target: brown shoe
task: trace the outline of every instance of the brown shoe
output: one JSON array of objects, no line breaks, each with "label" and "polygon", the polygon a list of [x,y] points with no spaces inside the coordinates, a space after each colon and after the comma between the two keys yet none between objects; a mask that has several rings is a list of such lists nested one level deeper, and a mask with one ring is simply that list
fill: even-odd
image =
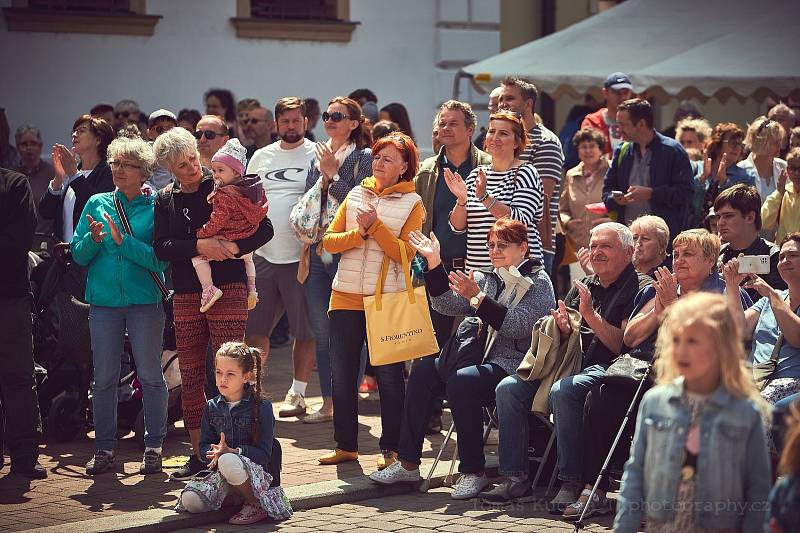
[{"label": "brown shoe", "polygon": [[318,460],[321,465],[333,465],[345,462],[354,461],[358,460],[358,452],[345,451],[337,448],[334,451],[320,457]]},{"label": "brown shoe", "polygon": [[389,450],[381,450],[381,454],[377,457],[377,468],[379,471],[384,469],[398,460],[398,456],[396,452]]}]

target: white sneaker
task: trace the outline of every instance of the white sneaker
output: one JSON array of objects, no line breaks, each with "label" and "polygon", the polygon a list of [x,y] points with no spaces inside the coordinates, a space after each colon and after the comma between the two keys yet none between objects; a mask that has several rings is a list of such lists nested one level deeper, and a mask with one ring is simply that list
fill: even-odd
[{"label": "white sneaker", "polygon": [[403,467],[400,461],[396,461],[384,469],[372,473],[368,477],[375,482],[384,485],[390,485],[399,482],[418,482],[421,478],[419,468],[410,471]]},{"label": "white sneaker", "polygon": [[451,494],[451,499],[462,500],[472,499],[477,496],[484,488],[488,486],[489,481],[485,474],[486,473],[479,475],[472,473],[462,475],[453,487],[453,491]]},{"label": "white sneaker", "polygon": [[306,411],[306,404],[303,396],[291,390],[289,390],[279,411],[279,417],[289,417],[303,415]]},{"label": "white sneaker", "polygon": [[563,514],[566,508],[571,504],[577,501],[582,490],[582,486],[574,482],[570,482],[564,481],[557,495],[549,502],[548,509],[551,514]]}]

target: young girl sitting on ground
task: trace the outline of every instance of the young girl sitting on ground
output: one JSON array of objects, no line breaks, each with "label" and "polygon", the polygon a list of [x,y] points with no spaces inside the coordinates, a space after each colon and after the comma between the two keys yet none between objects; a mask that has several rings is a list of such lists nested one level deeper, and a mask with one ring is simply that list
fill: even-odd
[{"label": "young girl sitting on ground", "polygon": [[614,526],[616,532],[637,532],[644,517],[647,532],[677,532],[686,533],[713,530],[754,532],[762,531],[771,478],[764,423],[766,405],[755,388],[751,371],[747,368],[737,326],[724,296],[707,293],[697,293],[684,296],[671,305],[659,332],[656,367],[659,385],[646,393],[642,399],[630,457],[626,463]]},{"label": "young girl sitting on ground", "polygon": [[779,465],[779,472],[783,475],[773,487],[769,497],[769,508],[768,512],[769,530],[773,533],[788,533],[800,530],[800,403],[796,401],[791,404],[786,416],[788,429],[783,441],[784,445]]},{"label": "young girl sitting on ground", "polygon": [[232,524],[251,524],[267,518],[286,520],[293,512],[282,487],[271,485],[280,471],[280,446],[273,437],[275,421],[271,403],[261,398],[260,351],[240,342],[227,342],[220,347],[215,358],[215,376],[220,395],[208,402],[202,418],[200,444],[201,453],[210,461],[208,468],[214,471],[202,478],[190,481],[182,492],[176,510],[197,513],[220,509],[227,495],[232,494],[243,499],[242,509],[228,521]]},{"label": "young girl sitting on ground", "polygon": [[[216,185],[214,190],[207,198],[214,208],[207,223],[197,231],[197,238],[220,237],[230,241],[246,238],[254,234],[267,213],[268,205],[265,193],[260,178],[256,175],[245,175],[246,161],[246,150],[236,138],[229,140],[212,158],[211,168]],[[223,295],[222,291],[213,284],[211,267],[208,259],[202,256],[195,256],[192,261],[202,288],[200,312],[205,312]],[[252,252],[241,257],[245,264],[248,289],[248,310],[252,310],[258,302],[255,279],[256,275]]]}]

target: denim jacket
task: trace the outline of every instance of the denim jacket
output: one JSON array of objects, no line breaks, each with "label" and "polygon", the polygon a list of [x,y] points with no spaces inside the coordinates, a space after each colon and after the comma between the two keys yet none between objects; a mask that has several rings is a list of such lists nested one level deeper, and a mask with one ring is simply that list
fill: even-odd
[{"label": "denim jacket", "polygon": [[[765,431],[758,407],[750,399],[734,397],[721,386],[709,398],[700,420],[700,444],[695,487],[695,520],[698,528],[732,528],[746,533],[762,531],[771,481]],[[675,516],[675,504],[683,461],[686,434],[689,429],[690,411],[682,399],[684,388],[683,378],[679,378],[671,384],[655,387],[646,393],[641,403],[630,457],[625,466],[614,526],[615,532],[637,532],[643,519],[669,523]]]},{"label": "denim jacket", "polygon": [[251,386],[247,384],[245,393],[240,403],[231,409],[222,395],[208,401],[202,417],[200,443],[201,458],[206,459],[206,454],[211,448],[211,444],[218,444],[220,440],[220,434],[224,433],[227,446],[232,449],[241,448],[241,455],[247,457],[267,470],[272,451],[275,420],[271,403],[262,398],[259,413],[260,429],[258,442],[251,444],[251,433],[253,422],[252,404],[254,400]]}]

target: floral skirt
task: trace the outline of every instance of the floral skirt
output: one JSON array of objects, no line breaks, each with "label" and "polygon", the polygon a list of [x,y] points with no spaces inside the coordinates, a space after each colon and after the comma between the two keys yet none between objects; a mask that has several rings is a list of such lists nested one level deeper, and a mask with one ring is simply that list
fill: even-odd
[{"label": "floral skirt", "polygon": [[[253,462],[247,457],[239,456],[247,472],[253,493],[270,518],[276,520],[283,520],[289,518],[293,513],[290,502],[281,486],[269,488],[273,477],[259,465]],[[202,478],[189,481],[181,493],[188,491],[196,493],[209,510],[217,510],[221,508],[226,497],[232,492],[232,488],[217,470]],[[180,497],[175,507],[176,511],[185,511]]]}]

